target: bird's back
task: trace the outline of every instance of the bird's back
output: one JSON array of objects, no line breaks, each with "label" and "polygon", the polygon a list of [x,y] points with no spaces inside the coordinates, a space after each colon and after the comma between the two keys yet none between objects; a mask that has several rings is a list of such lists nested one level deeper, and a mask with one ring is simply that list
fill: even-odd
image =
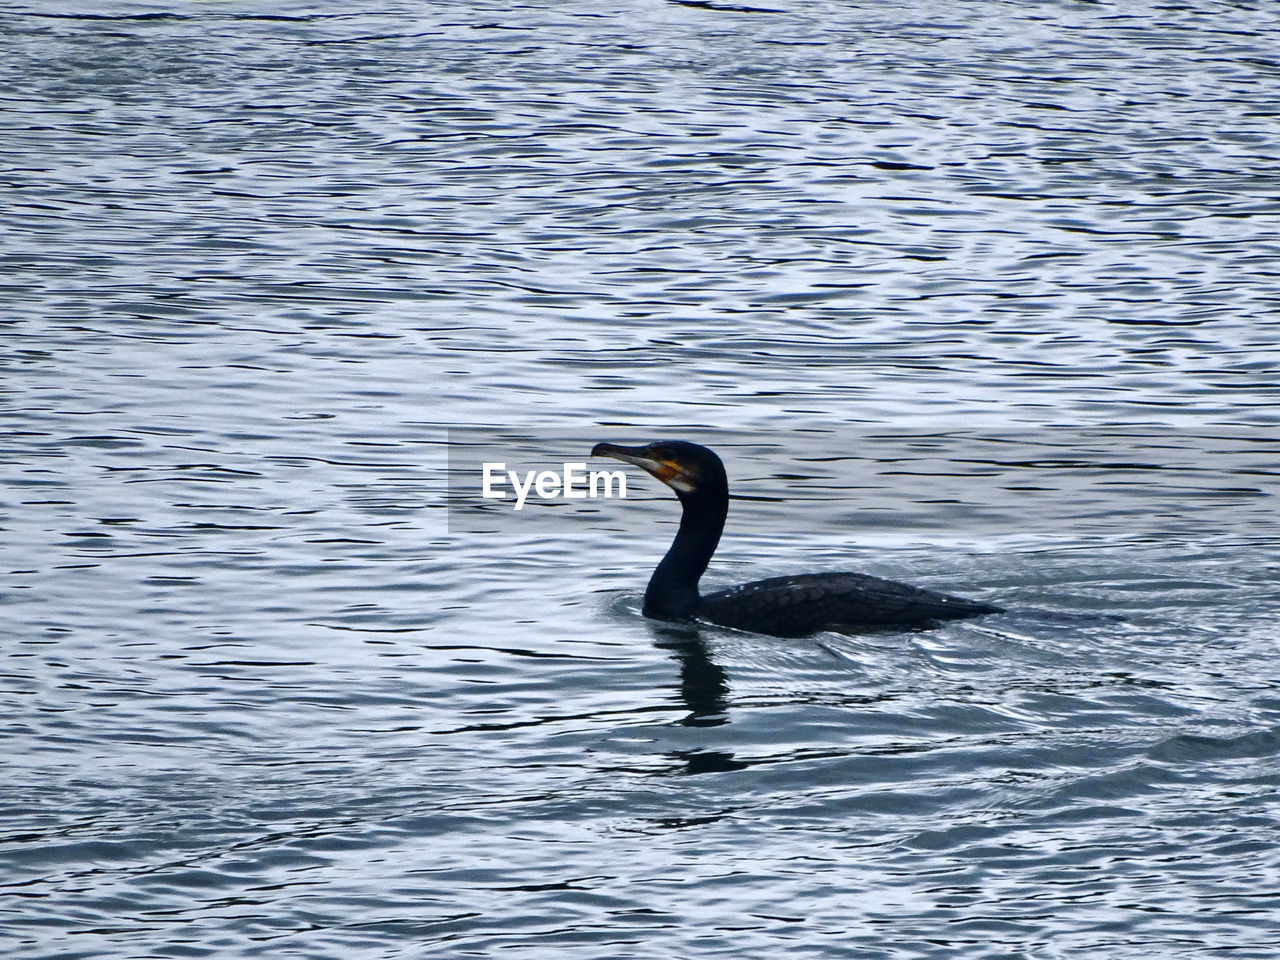
[{"label": "bird's back", "polygon": [[724,626],[783,637],[800,637],[823,630],[852,631],[894,627],[901,628],[921,627],[945,620],[971,617],[1003,611],[1000,607],[867,575],[852,573],[817,573],[773,578],[751,582],[703,596],[697,609],[697,618]]}]

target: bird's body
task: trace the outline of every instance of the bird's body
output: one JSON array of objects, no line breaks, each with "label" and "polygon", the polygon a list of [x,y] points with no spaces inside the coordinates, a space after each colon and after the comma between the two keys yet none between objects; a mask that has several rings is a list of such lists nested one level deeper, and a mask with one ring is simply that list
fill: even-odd
[{"label": "bird's body", "polygon": [[783,637],[799,637],[825,630],[909,629],[923,627],[940,621],[1002,612],[997,606],[858,573],[814,573],[763,579],[702,596],[697,585],[719,541],[727,513],[728,485],[722,462],[712,450],[684,441],[661,441],[641,447],[622,447],[607,443],[597,444],[592,455],[613,457],[642,467],[676,491],[684,509],[678,534],[652,576],[645,593],[644,615],[665,620],[697,619],[737,629]]},{"label": "bird's body", "polygon": [[804,636],[827,629],[915,627],[942,620],[970,617],[999,611],[995,606],[868,575],[855,573],[814,573],[771,578],[743,584],[700,597],[697,617],[717,624],[783,637]]}]

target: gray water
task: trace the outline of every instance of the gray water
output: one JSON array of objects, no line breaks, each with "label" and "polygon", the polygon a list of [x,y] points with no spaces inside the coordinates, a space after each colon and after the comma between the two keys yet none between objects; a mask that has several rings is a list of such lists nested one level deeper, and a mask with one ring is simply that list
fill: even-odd
[{"label": "gray water", "polygon": [[[1270,3],[870,2],[755,0],[701,6],[649,0],[288,5],[225,2],[5,6],[0,14],[3,403],[0,952],[16,958],[299,957],[1273,958],[1280,938],[1280,711],[1275,503],[1280,404],[1280,11]],[[710,628],[679,630],[640,617],[639,596],[677,521],[677,504],[655,481],[633,475],[634,497],[492,516],[487,529],[446,506],[447,439],[499,461],[519,449],[580,461],[596,440],[699,439],[724,455],[736,498],[708,586],[802,570],[859,570],[1004,603],[1011,613],[925,630],[783,640]]]}]

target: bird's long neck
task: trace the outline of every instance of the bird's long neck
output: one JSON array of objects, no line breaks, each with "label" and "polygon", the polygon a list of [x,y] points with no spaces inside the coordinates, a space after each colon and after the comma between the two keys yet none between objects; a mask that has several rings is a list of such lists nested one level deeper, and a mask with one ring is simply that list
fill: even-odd
[{"label": "bird's long neck", "polygon": [[727,513],[728,501],[727,484],[701,488],[681,496],[683,511],[679,530],[668,551],[653,573],[646,590],[644,606],[644,615],[667,619],[682,619],[693,615],[699,603],[698,583],[718,545]]}]

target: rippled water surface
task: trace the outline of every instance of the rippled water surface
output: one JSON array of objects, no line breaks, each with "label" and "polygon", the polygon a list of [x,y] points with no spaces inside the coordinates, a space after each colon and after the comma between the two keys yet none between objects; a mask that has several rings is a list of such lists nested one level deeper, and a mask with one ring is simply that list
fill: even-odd
[{"label": "rippled water surface", "polygon": [[[685,1],[259,4],[11,4],[0,10],[0,187],[2,576],[0,953],[25,959],[162,957],[1273,957],[1280,938],[1280,727],[1276,496],[1280,491],[1280,12],[1272,3]],[[786,640],[644,620],[638,598],[679,512],[669,493],[636,474],[631,498],[472,516],[446,505],[449,454],[583,460],[593,442],[699,439],[725,456],[736,500],[708,585],[804,570],[859,570],[1004,603],[1010,613],[928,630]]]}]

